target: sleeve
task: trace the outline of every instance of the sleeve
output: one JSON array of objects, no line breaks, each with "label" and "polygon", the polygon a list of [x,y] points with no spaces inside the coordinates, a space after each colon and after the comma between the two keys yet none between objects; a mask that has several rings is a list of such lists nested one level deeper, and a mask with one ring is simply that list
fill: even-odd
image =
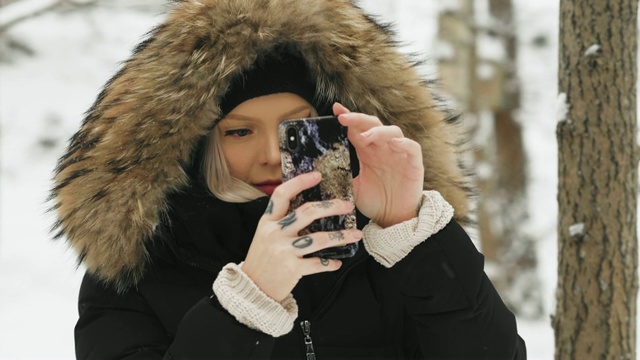
[{"label": "sleeve", "polygon": [[432,235],[443,229],[454,216],[454,208],[436,191],[423,191],[423,193],[417,217],[383,229],[372,221],[363,228],[364,235],[363,242],[367,251],[377,262],[389,269],[409,254],[413,248],[423,242]]},{"label": "sleeve", "polygon": [[222,306],[241,323],[251,328],[276,337],[284,335],[292,331],[293,325],[298,313],[298,306],[291,293],[283,301],[277,302],[264,293],[242,270],[240,265],[229,263],[222,270],[214,282],[213,287],[215,295]]},{"label": "sleeve", "polygon": [[225,358],[269,358],[275,341],[273,337],[258,331],[253,330],[240,323],[222,308],[215,297],[204,297],[190,309],[183,318],[174,337],[167,333],[164,327],[143,298],[135,289],[119,293],[106,286],[90,275],[85,275],[80,291],[79,302],[79,318],[75,330],[76,359],[171,359],[220,357]]},{"label": "sleeve", "polygon": [[524,342],[518,335],[514,316],[505,305],[483,270],[484,258],[477,250],[466,233],[455,221],[451,221],[443,229],[415,247],[408,255],[389,269],[392,281],[400,285],[401,300],[408,317],[406,332],[412,333],[413,343],[405,347],[409,349],[418,349],[421,356],[428,357],[488,358],[495,359],[526,359],[526,351]]}]

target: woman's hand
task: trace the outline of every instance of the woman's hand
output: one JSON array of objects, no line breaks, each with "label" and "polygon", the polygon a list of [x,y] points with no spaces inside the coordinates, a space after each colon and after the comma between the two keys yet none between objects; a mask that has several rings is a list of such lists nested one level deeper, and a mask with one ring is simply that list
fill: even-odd
[{"label": "woman's hand", "polygon": [[301,236],[297,234],[316,219],[325,217],[350,213],[353,209],[353,204],[343,200],[336,200],[306,203],[289,214],[289,202],[299,193],[318,184],[322,178],[319,172],[314,172],[298,176],[278,186],[272,195],[266,210],[259,223],[242,269],[266,295],[279,302],[289,295],[302,276],[323,272],[339,270],[342,261],[331,259],[322,259],[317,257],[303,258],[303,256],[325,248],[340,246],[359,241],[363,235],[359,230],[353,229],[331,232],[320,232]]},{"label": "woman's hand", "polygon": [[348,127],[348,138],[355,148],[360,162],[360,173],[354,180],[354,195],[357,208],[366,216],[382,227],[387,227],[410,219],[416,216],[423,188],[424,170],[421,147],[418,143],[405,137],[398,126],[384,126],[377,117],[359,113],[352,113],[341,104],[337,103],[333,105],[333,110],[342,125]]}]

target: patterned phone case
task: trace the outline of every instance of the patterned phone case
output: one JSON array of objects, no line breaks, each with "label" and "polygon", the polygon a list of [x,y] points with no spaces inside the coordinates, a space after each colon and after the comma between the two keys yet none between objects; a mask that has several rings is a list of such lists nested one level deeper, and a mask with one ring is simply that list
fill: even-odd
[{"label": "patterned phone case", "polygon": [[[282,161],[283,182],[298,175],[316,170],[322,173],[322,181],[317,185],[298,194],[291,202],[290,209],[294,210],[306,202],[330,200],[338,198],[353,202],[352,179],[347,131],[334,116],[318,117],[283,121],[279,126],[279,138]],[[344,215],[328,217],[316,220],[303,230],[300,235],[322,231],[337,231],[356,227],[355,208],[352,213]],[[358,243],[324,249],[309,255],[306,257],[339,258],[353,257],[358,249]],[[296,141],[292,140],[292,136],[298,137]]]}]

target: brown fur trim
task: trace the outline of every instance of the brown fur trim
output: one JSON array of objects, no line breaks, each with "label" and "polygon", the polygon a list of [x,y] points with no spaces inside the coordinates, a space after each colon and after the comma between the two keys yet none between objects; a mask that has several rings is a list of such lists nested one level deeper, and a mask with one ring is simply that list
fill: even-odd
[{"label": "brown fur trim", "polygon": [[463,176],[456,153],[457,129],[449,123],[411,61],[398,51],[391,34],[347,0],[188,0],[177,3],[165,22],[154,30],[104,88],[58,164],[52,196],[59,220],[56,227],[80,255],[89,270],[105,281],[124,286],[133,284],[141,277],[147,261],[147,248],[167,207],[166,200],[169,193],[187,185],[188,177],[183,170],[188,167],[189,157],[200,139],[210,131],[219,115],[218,102],[226,91],[232,77],[248,68],[258,55],[282,43],[290,44],[299,50],[308,63],[319,84],[319,96],[340,99],[348,108],[378,116],[384,123],[398,125],[408,137],[415,139],[422,145],[425,165],[425,188],[438,190],[453,206],[458,219],[464,218],[468,208]]}]

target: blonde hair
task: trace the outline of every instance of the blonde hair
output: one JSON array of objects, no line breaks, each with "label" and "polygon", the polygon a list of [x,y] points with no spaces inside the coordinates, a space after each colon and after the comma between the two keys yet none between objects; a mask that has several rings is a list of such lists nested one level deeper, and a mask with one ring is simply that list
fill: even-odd
[{"label": "blonde hair", "polygon": [[205,150],[202,163],[202,167],[207,185],[212,194],[223,201],[240,203],[252,201],[260,197],[266,196],[263,192],[245,182],[231,176],[226,163],[220,143],[220,135],[218,129],[214,128],[209,136],[205,145]]}]

